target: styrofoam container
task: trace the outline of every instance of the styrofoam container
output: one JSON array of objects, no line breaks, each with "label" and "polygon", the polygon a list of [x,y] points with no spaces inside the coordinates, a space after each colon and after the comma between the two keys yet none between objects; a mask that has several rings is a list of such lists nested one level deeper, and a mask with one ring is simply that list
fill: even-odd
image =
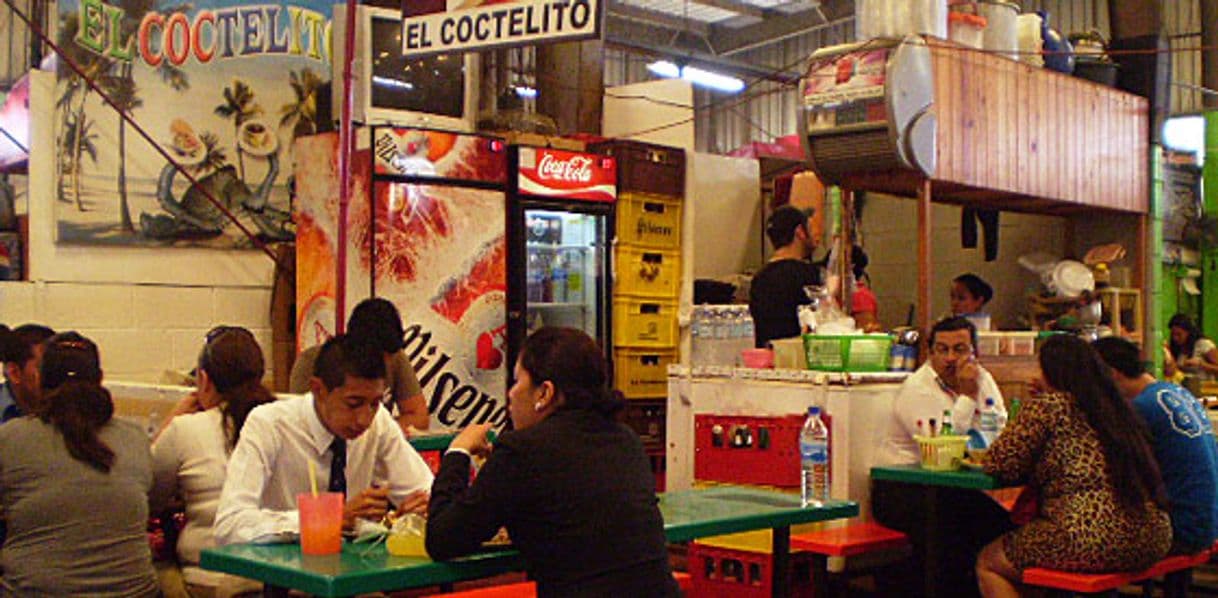
[{"label": "styrofoam container", "polygon": [[1042,19],[1037,13],[1020,14],[1017,19],[1017,33],[1018,45],[1020,53],[1019,60],[1033,66],[1044,67],[1042,28]]},{"label": "styrofoam container", "polygon": [[1017,31],[1017,18],[1019,14],[1019,6],[1013,3],[994,0],[979,0],[977,4],[977,13],[987,19],[987,26],[984,33],[983,48],[987,50],[998,52],[1014,60],[1019,60],[1019,41]]},{"label": "styrofoam container", "polygon": [[977,354],[981,356],[992,356],[999,355],[1001,345],[1002,333],[992,332],[977,332]]},{"label": "styrofoam container", "polygon": [[948,35],[947,18],[947,0],[855,0],[855,13],[857,17],[857,39],[866,40],[877,38],[900,38],[910,34],[927,34],[946,39]]},{"label": "styrofoam container", "polygon": [[987,27],[985,17],[959,12],[951,12],[948,18],[949,36],[952,41],[971,48],[982,49],[984,40],[984,33]]},{"label": "styrofoam container", "polygon": [[1030,356],[1035,354],[1035,342],[1037,334],[1035,331],[1014,331],[1008,332],[1002,334],[999,354],[1003,355],[1022,356]]}]

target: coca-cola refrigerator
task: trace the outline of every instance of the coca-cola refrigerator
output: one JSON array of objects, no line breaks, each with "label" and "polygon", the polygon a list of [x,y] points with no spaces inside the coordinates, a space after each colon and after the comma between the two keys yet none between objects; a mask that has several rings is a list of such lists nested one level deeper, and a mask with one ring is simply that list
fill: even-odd
[{"label": "coca-cola refrigerator", "polygon": [[572,327],[583,330],[600,343],[607,360],[612,360],[611,333],[611,260],[616,198],[616,163],[611,157],[552,149],[510,145],[507,152],[509,165],[507,226],[508,236],[507,359],[513,363],[524,340],[531,331],[547,325]]}]

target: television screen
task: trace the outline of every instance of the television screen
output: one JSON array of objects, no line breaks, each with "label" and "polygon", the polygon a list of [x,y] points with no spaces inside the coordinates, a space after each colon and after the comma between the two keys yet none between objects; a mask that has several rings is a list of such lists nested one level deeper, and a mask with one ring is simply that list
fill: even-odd
[{"label": "television screen", "polygon": [[410,59],[402,57],[402,25],[400,20],[372,17],[372,58],[371,104],[374,108],[410,111],[459,118],[464,117],[465,79],[465,61],[461,54],[446,54]]}]

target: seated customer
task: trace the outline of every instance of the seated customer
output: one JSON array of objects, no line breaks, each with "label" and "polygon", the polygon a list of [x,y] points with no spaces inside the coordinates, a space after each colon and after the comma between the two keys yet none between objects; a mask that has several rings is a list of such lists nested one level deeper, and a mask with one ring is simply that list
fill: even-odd
[{"label": "seated customer", "polygon": [[47,343],[40,372],[45,408],[38,417],[22,417],[0,427],[0,501],[9,531],[0,554],[3,576],[0,582],[4,596],[158,596],[159,592],[146,533],[148,514],[148,493],[152,480],[147,434],[139,425],[112,418],[114,408],[109,392],[101,386],[102,374],[96,345],[75,332],[54,335]]},{"label": "seated customer", "polygon": [[[392,303],[382,298],[368,298],[356,305],[348,321],[347,336],[377,347],[383,352],[385,361],[387,394],[385,398],[385,408],[398,410],[395,417],[404,432],[410,429],[425,430],[430,426],[428,408],[414,370],[403,351],[403,325],[398,311]],[[304,350],[297,358],[290,373],[289,392],[298,394],[308,392],[320,346],[315,346]]]},{"label": "seated customer", "polygon": [[1169,321],[1170,337],[1168,342],[1165,363],[1166,374],[1170,377],[1175,376],[1177,372],[1203,380],[1213,380],[1218,378],[1218,348],[1213,341],[1203,336],[1200,329],[1195,325],[1190,317],[1184,314],[1176,314]]},{"label": "seated customer", "polygon": [[1087,342],[1071,335],[1056,335],[1047,340],[1040,350],[1041,385],[1051,393],[1030,399],[988,452],[985,472],[1006,483],[1022,483],[1038,495],[1036,515],[1030,522],[987,545],[976,560],[979,589],[986,597],[1019,596],[1022,571],[1031,566],[1078,572],[1106,572],[1144,569],[1167,555],[1171,542],[1171,525],[1166,512],[1162,481],[1151,448],[1143,436],[1145,429],[1108,374],[1109,369]]},{"label": "seated customer", "polygon": [[[932,493],[926,486],[876,480],[872,484],[871,499],[872,513],[879,523],[908,534],[913,550],[912,558],[891,575],[882,577],[881,595],[918,595],[929,585],[954,595],[975,595],[976,582],[972,567],[978,551],[985,545],[1011,528],[1007,511],[987,496],[977,491],[952,488],[935,488],[932,494],[945,515],[938,532],[953,539],[942,551],[942,566],[933,580],[923,578],[930,539],[926,533],[925,512],[909,506],[926,504]],[[949,413],[953,428],[959,434],[980,426],[974,415],[987,398],[993,398],[999,412],[1005,414],[1002,396],[990,374],[978,364],[975,355],[975,327],[965,318],[953,317],[938,321],[929,332],[930,359],[904,381],[894,400],[886,438],[881,448],[880,460],[889,464],[918,464],[921,454],[913,435],[929,435],[932,420],[940,427],[945,412]]]},{"label": "seated customer", "polygon": [[1111,371],[1112,377],[1121,395],[1128,400],[1151,432],[1151,441],[1169,501],[1173,543],[1172,552],[1176,554],[1192,554],[1212,546],[1218,535],[1218,450],[1208,416],[1199,401],[1185,389],[1175,384],[1156,381],[1144,368],[1138,347],[1125,339],[1110,337],[1095,341],[1094,347]]},{"label": "seated customer", "polygon": [[995,406],[1004,419],[1006,413],[1003,398],[992,376],[976,360],[976,330],[972,323],[962,317],[951,317],[939,321],[932,327],[928,344],[931,358],[903,382],[893,404],[893,416],[888,424],[889,430],[883,445],[884,461],[890,464],[917,464],[920,459],[920,452],[913,436],[929,434],[930,419],[941,425],[944,412],[951,412],[952,428],[962,434],[979,425],[974,416],[987,399],[994,398]]},{"label": "seated customer", "polygon": [[198,390],[182,402],[152,446],[154,483],[150,501],[153,513],[160,513],[174,496],[180,496],[185,504],[186,524],[177,541],[176,552],[187,590],[194,596],[228,595],[235,591],[256,590],[259,584],[199,568],[200,550],[215,546],[212,529],[230,454],[236,444],[248,415],[257,406],[274,401],[274,397],[261,383],[264,372],[264,360],[261,348],[248,330],[236,327],[221,327],[214,330],[199,357],[197,370]]},{"label": "seated customer", "polygon": [[49,328],[35,324],[26,324],[10,330],[0,325],[0,364],[2,364],[5,381],[0,387],[0,424],[20,416],[35,413],[40,392],[38,377],[38,373],[44,348],[43,343],[55,333]]},{"label": "seated customer", "polygon": [[[466,427],[450,444],[433,487],[426,537],[427,550],[434,559],[445,560],[473,552],[505,525],[514,546],[524,555],[530,578],[537,581],[538,596],[676,596],[678,591],[669,568],[664,532],[649,464],[638,436],[612,417],[622,405],[610,395],[604,359],[594,340],[576,329],[545,327],[528,337],[514,370],[515,383],[509,392],[509,413],[515,429],[500,435],[492,450],[486,438],[489,424]],[[473,484],[469,486],[471,455],[490,454]]]},{"label": "seated customer", "polygon": [[427,492],[434,477],[390,415],[380,407],[385,387],[385,362],[379,349],[341,334],[323,344],[310,385],[312,397],[284,400],[260,406],[250,413],[230,458],[213,530],[218,544],[261,541],[300,531],[295,495],[310,491],[309,463],[316,469],[318,486],[347,495],[343,519],[344,529],[352,529],[356,518],[378,521],[387,513],[391,501],[402,511],[420,511],[426,508]]}]

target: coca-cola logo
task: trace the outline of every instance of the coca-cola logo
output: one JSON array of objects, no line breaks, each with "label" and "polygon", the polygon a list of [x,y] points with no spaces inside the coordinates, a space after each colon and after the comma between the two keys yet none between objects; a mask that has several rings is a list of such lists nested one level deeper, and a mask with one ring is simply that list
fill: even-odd
[{"label": "coca-cola logo", "polygon": [[592,165],[592,158],[581,156],[573,156],[565,160],[558,159],[548,153],[541,156],[537,168],[537,172],[540,179],[544,179],[573,182],[586,183],[591,181],[593,176]]}]

